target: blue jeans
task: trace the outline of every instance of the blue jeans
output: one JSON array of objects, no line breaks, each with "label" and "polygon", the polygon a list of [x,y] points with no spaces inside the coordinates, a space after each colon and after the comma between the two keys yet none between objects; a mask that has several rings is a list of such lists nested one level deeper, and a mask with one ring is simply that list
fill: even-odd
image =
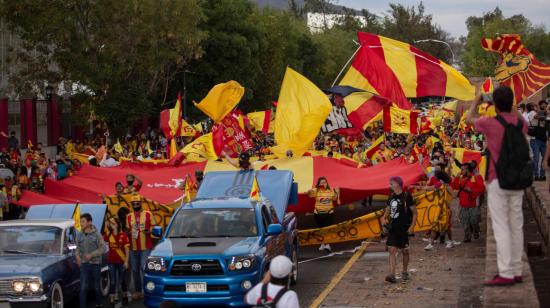
[{"label": "blue jeans", "polygon": [[80,267],[80,308],[86,308],[86,297],[89,285],[91,279],[95,293],[96,300],[96,304],[98,305],[102,304],[102,295],[100,287],[101,273],[101,268],[100,264],[82,263]]},{"label": "blue jeans", "polygon": [[130,253],[130,260],[133,278],[134,282],[135,292],[139,293],[143,291],[142,287],[143,275],[148,255],[149,257],[150,250],[136,251],[132,250]]},{"label": "blue jeans", "polygon": [[120,285],[121,287],[122,292],[127,292],[127,283],[125,277],[125,272],[124,265],[122,264],[109,264],[108,267],[109,267],[110,289],[109,293],[112,294],[116,294],[117,292],[117,286]]},{"label": "blue jeans", "polygon": [[[545,176],[545,172],[543,166],[545,162],[541,162],[541,161],[544,157],[546,153],[546,141],[539,140],[535,138],[530,140],[531,149],[533,153],[533,166],[534,176],[537,177],[541,177]],[[540,162],[540,167],[539,165]]]}]

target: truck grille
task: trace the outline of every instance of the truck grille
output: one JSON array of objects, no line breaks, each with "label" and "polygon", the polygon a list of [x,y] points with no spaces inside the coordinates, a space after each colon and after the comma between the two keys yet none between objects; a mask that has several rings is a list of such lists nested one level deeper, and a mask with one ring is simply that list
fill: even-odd
[{"label": "truck grille", "polygon": [[173,264],[171,271],[171,275],[178,276],[202,276],[219,275],[223,275],[224,273],[220,263],[218,260],[176,260]]},{"label": "truck grille", "polygon": [[12,281],[10,280],[0,280],[0,296],[3,296],[8,295],[11,293],[12,289]]},{"label": "truck grille", "polygon": [[[209,285],[208,283],[207,288],[207,292],[225,291],[229,291],[229,285]],[[186,288],[185,285],[183,286],[166,285],[164,288],[164,291],[169,292],[186,292]]]}]

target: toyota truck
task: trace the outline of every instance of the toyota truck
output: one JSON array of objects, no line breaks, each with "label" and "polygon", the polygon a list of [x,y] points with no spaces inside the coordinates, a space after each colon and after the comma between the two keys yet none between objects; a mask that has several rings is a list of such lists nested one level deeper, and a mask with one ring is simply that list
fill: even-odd
[{"label": "toyota truck", "polygon": [[[161,238],[148,257],[144,276],[145,296],[144,302],[147,307],[158,307],[164,301],[173,301],[179,306],[225,306],[234,307],[245,306],[244,296],[248,290],[261,280],[273,257],[286,254],[295,264],[290,279],[293,284],[298,280],[298,254],[297,221],[294,213],[287,213],[287,206],[297,200],[297,186],[293,181],[293,175],[291,171],[268,170],[263,171],[213,172],[207,173],[193,201],[180,206],[164,231],[159,227],[153,228],[153,235]],[[260,198],[255,200],[248,198],[255,177],[260,188]]]}]

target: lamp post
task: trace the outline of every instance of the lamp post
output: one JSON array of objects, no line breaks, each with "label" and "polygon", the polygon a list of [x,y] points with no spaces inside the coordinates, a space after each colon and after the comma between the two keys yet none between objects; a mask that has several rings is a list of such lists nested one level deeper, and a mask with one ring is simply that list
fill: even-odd
[{"label": "lamp post", "polygon": [[417,40],[413,42],[416,44],[417,43],[430,42],[434,42],[446,45],[449,49],[451,53],[452,58],[451,62],[452,61],[451,65],[454,65],[455,63],[455,55],[452,48],[450,44],[444,41],[439,40],[435,39],[425,39],[421,40]]}]

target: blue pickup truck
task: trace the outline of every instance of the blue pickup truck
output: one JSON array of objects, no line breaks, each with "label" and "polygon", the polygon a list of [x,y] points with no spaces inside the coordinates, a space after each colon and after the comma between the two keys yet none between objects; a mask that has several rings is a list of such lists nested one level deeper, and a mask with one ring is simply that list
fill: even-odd
[{"label": "blue pickup truck", "polygon": [[[287,206],[296,198],[297,191],[292,172],[271,170],[267,171],[207,172],[194,201],[180,206],[163,234],[161,229],[157,227],[152,231],[154,235],[161,237],[159,244],[153,249],[147,261],[144,279],[145,291],[145,306],[150,307],[158,307],[164,301],[172,301],[183,306],[225,306],[234,307],[245,306],[243,299],[247,291],[261,280],[272,258],[278,255],[286,255],[295,263],[291,279],[295,284],[298,277],[298,257],[297,220],[294,213],[286,213]],[[261,201],[249,200],[250,191],[255,176],[261,191]]]}]

